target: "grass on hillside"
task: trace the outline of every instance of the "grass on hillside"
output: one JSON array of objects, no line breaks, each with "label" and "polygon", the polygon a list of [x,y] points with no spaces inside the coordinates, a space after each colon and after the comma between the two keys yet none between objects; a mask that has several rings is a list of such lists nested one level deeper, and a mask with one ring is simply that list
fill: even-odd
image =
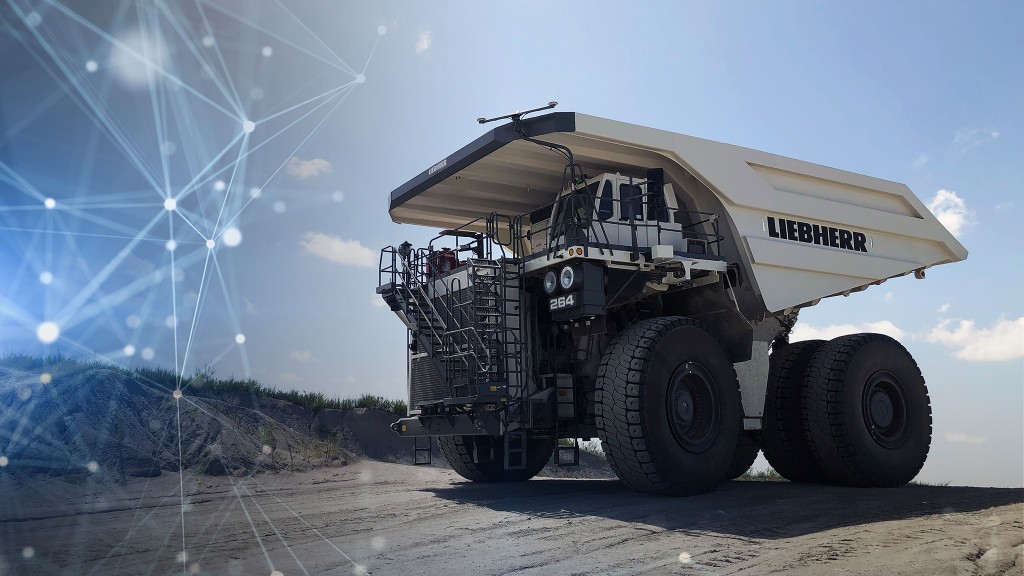
[{"label": "grass on hillside", "polygon": [[242,392],[264,398],[272,398],[286,401],[300,406],[312,412],[324,409],[372,408],[403,416],[408,412],[405,400],[387,398],[366,393],[356,398],[331,397],[321,392],[311,392],[292,390],[285,391],[264,384],[254,379],[216,378],[214,369],[197,370],[192,377],[181,377],[173,371],[163,368],[140,367],[131,369],[105,362],[84,360],[59,354],[37,356],[9,352],[0,357],[0,366],[22,371],[50,373],[53,378],[95,370],[108,370],[139,379],[170,389],[176,389],[180,380],[182,388],[187,387],[189,394],[200,397],[212,397],[218,394]]},{"label": "grass on hillside", "polygon": [[762,470],[754,470],[753,467],[737,478],[737,480],[744,481],[787,481],[784,477],[773,469],[770,467]]}]

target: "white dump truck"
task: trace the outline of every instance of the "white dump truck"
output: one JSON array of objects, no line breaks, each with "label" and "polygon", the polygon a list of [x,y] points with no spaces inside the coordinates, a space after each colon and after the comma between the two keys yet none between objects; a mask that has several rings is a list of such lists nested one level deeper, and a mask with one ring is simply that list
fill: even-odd
[{"label": "white dump truck", "polygon": [[899,342],[882,334],[854,334],[827,341],[787,342],[800,310],[828,297],[846,296],[903,274],[923,278],[928,267],[966,259],[967,252],[905,185],[740,147],[576,113],[555,112],[524,118],[546,107],[493,119],[506,121],[391,192],[390,215],[394,221],[442,229],[427,246],[400,245],[382,250],[378,291],[407,328],[409,415],[392,425],[397,434],[414,438],[417,462],[429,462],[432,437],[456,472],[473,481],[528,480],[552,459],[563,466],[579,463],[579,439],[598,438],[612,470],[631,489],[683,496],[707,491],[747,470],[761,449],[774,469],[792,481],[892,487],[909,482],[923,466],[931,440],[930,401],[917,363]]}]

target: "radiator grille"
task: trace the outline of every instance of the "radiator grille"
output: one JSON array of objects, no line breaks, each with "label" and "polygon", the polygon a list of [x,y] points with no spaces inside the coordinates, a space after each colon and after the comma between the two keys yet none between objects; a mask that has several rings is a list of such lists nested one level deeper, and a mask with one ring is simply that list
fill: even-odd
[{"label": "radiator grille", "polygon": [[423,356],[411,359],[410,408],[414,407],[420,404],[433,402],[441,400],[449,396],[450,392],[442,377],[429,357]]}]

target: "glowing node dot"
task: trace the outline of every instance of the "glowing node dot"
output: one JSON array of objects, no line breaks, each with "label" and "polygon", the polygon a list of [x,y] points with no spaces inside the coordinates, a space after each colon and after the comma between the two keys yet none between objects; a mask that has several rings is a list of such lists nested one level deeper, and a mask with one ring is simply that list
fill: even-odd
[{"label": "glowing node dot", "polygon": [[247,133],[252,133],[255,129],[255,123],[250,120],[244,120],[242,123],[243,132]]},{"label": "glowing node dot", "polygon": [[26,23],[31,27],[37,27],[42,21],[42,16],[37,12],[33,11],[28,14],[25,18]]},{"label": "glowing node dot", "polygon": [[273,52],[273,48],[270,46],[264,46],[261,52],[264,57],[268,57],[272,56]]},{"label": "glowing node dot", "polygon": [[200,566],[198,562],[196,562],[191,564],[189,568],[189,572],[192,574],[199,574],[201,570],[200,571]]},{"label": "glowing node dot", "polygon": [[382,25],[379,25],[377,29],[377,33],[382,36],[386,34],[388,30],[386,26]]},{"label": "glowing node dot", "polygon": [[246,337],[243,333],[239,333],[237,334],[236,334],[234,339],[237,344],[241,344],[245,343],[246,339]]},{"label": "glowing node dot", "polygon": [[171,239],[172,240],[168,240],[165,244],[165,247],[167,251],[172,252],[176,250],[177,244],[175,240]]},{"label": "glowing node dot", "polygon": [[141,355],[144,360],[148,361],[152,360],[155,356],[155,352],[152,348],[148,347],[142,350]]},{"label": "glowing node dot", "polygon": [[130,344],[127,345],[123,347],[123,354],[127,357],[135,356],[134,355],[136,351],[136,350],[134,346]]},{"label": "glowing node dot", "polygon": [[132,328],[138,328],[141,324],[141,318],[138,316],[133,314],[128,316],[125,321],[127,327]]},{"label": "glowing node dot", "polygon": [[202,42],[203,46],[208,47],[208,48],[213,46],[215,42],[214,38],[213,37],[208,35],[203,37]]},{"label": "glowing node dot", "polygon": [[256,199],[260,198],[261,194],[261,189],[257,187],[254,187],[250,189],[249,193],[252,198]]},{"label": "glowing node dot", "polygon": [[181,389],[177,389],[173,391],[172,396],[176,399],[180,399],[183,395]]},{"label": "glowing node dot", "polygon": [[39,274],[39,282],[44,285],[49,285],[53,283],[54,278],[53,274],[48,271],[45,271]]},{"label": "glowing node dot", "polygon": [[235,227],[228,227],[223,233],[222,238],[225,245],[229,247],[234,247],[239,245],[242,240],[242,233]]},{"label": "glowing node dot", "polygon": [[357,74],[355,78],[355,82],[358,84],[361,84],[365,82],[365,75],[361,74]]},{"label": "glowing node dot", "polygon": [[263,445],[262,450],[263,454],[269,455],[272,451],[272,450],[271,446],[267,445]]},{"label": "glowing node dot", "polygon": [[187,552],[183,550],[183,551],[178,552],[176,558],[177,562],[183,563],[187,562],[189,557]]},{"label": "glowing node dot", "polygon": [[217,180],[214,184],[214,190],[220,192],[220,191],[224,191],[226,188],[226,183],[222,180]]},{"label": "glowing node dot", "polygon": [[208,239],[205,244],[208,249],[212,249],[215,247],[216,243],[213,239]]},{"label": "glowing node dot", "polygon": [[386,545],[386,539],[382,536],[377,535],[371,538],[370,542],[371,546],[374,550],[382,550]]},{"label": "glowing node dot", "polygon": [[96,72],[98,69],[98,63],[94,60],[90,60],[85,63],[85,68],[87,72],[92,73]]},{"label": "glowing node dot", "polygon": [[49,384],[52,382],[52,376],[50,373],[46,372],[47,373],[42,373],[39,377],[39,382],[44,385]]},{"label": "glowing node dot", "polygon": [[86,467],[90,473],[95,473],[98,471],[99,467],[98,463],[95,461],[90,461],[86,466]]},{"label": "glowing node dot", "polygon": [[273,203],[273,208],[276,213],[284,213],[286,209],[286,204],[282,201],[277,201]]},{"label": "glowing node dot", "polygon": [[362,565],[356,564],[353,570],[353,573],[358,576],[365,576],[369,573],[366,567]]},{"label": "glowing node dot", "polygon": [[49,344],[57,340],[60,335],[60,329],[58,325],[51,321],[40,323],[36,330],[36,335],[39,341],[45,344]]},{"label": "glowing node dot", "polygon": [[53,209],[56,205],[56,201],[52,198],[47,198],[44,200],[44,204],[45,208],[49,209]]},{"label": "glowing node dot", "polygon": [[5,467],[8,465],[9,461],[7,457],[5,456],[0,456],[0,467]]},{"label": "glowing node dot", "polygon": [[343,192],[341,191],[337,191],[333,192],[332,197],[333,201],[339,203],[343,201],[345,196]]},{"label": "glowing node dot", "polygon": [[22,551],[22,555],[24,559],[31,559],[35,556],[35,552],[33,546],[25,546]]},{"label": "glowing node dot", "polygon": [[169,328],[173,328],[177,325],[178,321],[175,315],[168,315],[165,319],[165,325]]},{"label": "glowing node dot", "polygon": [[272,572],[270,576],[283,576],[283,573],[279,571],[276,570]]},{"label": "glowing node dot", "polygon": [[163,204],[165,210],[170,211],[174,211],[177,206],[176,200],[173,198],[166,198]]},{"label": "glowing node dot", "polygon": [[691,562],[691,556],[689,553],[685,552],[681,552],[678,557],[678,560],[680,563],[687,564]]}]

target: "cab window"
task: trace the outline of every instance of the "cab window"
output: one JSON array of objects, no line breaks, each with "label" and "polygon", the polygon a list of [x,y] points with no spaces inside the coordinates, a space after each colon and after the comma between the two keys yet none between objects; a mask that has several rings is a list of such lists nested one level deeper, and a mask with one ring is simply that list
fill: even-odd
[{"label": "cab window", "polygon": [[610,181],[606,180],[602,188],[599,199],[597,216],[599,221],[608,221],[613,215],[613,186]]},{"label": "cab window", "polygon": [[619,187],[620,205],[620,220],[626,221],[631,219],[635,221],[640,221],[644,220],[643,202],[643,195],[640,185],[633,185],[622,183]]}]

